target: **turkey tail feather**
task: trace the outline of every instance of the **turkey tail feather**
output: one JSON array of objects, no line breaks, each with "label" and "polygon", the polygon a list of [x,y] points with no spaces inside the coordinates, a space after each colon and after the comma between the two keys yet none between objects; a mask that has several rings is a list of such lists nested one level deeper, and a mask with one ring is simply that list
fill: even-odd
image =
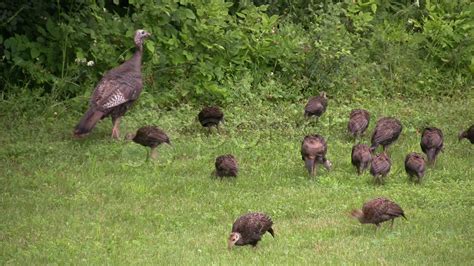
[{"label": "turkey tail feather", "polygon": [[75,126],[74,133],[75,137],[80,137],[84,135],[89,133],[94,127],[99,120],[103,117],[104,113],[95,109],[91,107],[87,111],[81,119],[79,123]]}]

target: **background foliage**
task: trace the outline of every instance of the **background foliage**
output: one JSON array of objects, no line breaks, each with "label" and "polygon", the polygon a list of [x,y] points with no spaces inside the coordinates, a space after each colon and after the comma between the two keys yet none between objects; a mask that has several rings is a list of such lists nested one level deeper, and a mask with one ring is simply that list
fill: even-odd
[{"label": "background foliage", "polygon": [[449,96],[472,90],[472,75],[474,71],[474,4],[467,0],[451,1],[390,1],[386,0],[342,1],[302,0],[296,1],[278,0],[188,1],[184,0],[77,1],[17,1],[9,0],[0,2],[0,48],[3,54],[0,63],[3,100],[21,92],[38,96],[45,95],[59,100],[89,95],[95,84],[104,72],[126,60],[133,51],[132,35],[136,28],[145,28],[154,35],[146,44],[144,63],[145,90],[156,96],[156,103],[162,106],[172,106],[184,102],[216,102],[223,104],[259,98],[275,101],[282,100],[298,100],[323,89],[333,96],[361,97],[369,93],[373,96]]},{"label": "background foliage", "polygon": [[[431,264],[474,265],[472,175],[473,151],[466,140],[459,142],[456,135],[474,121],[473,58],[473,4],[468,0],[447,1],[367,0],[278,0],[108,1],[67,0],[57,1],[2,0],[0,4],[0,117],[0,136],[0,208],[0,264],[54,263],[63,264],[80,261],[89,264],[159,263],[204,264],[311,264],[367,264],[367,260],[383,264]],[[159,125],[171,136],[173,146],[159,147],[159,160],[144,164],[145,148],[129,142],[110,140],[110,120],[99,123],[91,135],[81,140],[71,139],[71,131],[86,107],[90,93],[104,72],[129,58],[133,51],[132,34],[136,28],[144,28],[153,33],[145,48],[144,64],[145,90],[121,126],[122,133],[131,132],[145,123]],[[390,148],[394,165],[384,187],[374,187],[369,172],[358,178],[350,162],[350,150],[354,142],[346,135],[347,115],[353,107],[370,110],[373,121],[382,116],[397,115],[404,127],[400,140]],[[226,253],[225,241],[234,220],[239,214],[257,210],[270,214],[275,221],[276,239],[265,236],[258,249],[242,248]],[[404,156],[411,151],[419,151],[420,130],[426,126],[437,126],[444,131],[445,145],[435,168],[429,168],[422,185],[409,183],[403,167]],[[376,196],[386,196],[398,202],[407,212],[408,221],[396,221],[393,230],[387,224],[378,232],[347,217],[349,211]],[[333,163],[333,171],[320,170],[315,180],[307,177],[299,151],[303,135],[318,132],[328,140],[328,157]],[[226,121],[220,134],[207,135],[196,120],[196,106],[208,103],[225,105]],[[236,180],[225,182],[209,178],[216,156],[227,153],[236,155],[241,170]],[[330,98],[329,108],[317,123],[303,119],[302,108],[307,97],[315,94],[326,89]]]}]

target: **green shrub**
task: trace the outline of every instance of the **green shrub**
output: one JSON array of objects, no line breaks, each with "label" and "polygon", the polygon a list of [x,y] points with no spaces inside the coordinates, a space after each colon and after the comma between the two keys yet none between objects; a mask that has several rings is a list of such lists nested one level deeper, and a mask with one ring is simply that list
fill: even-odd
[{"label": "green shrub", "polygon": [[472,37],[474,33],[474,4],[470,1],[457,1],[457,3],[435,4],[428,4],[427,7],[429,14],[423,18],[423,30],[422,34],[425,39],[423,46],[429,57],[432,57],[444,66],[459,71],[467,71],[470,65],[472,69],[472,64],[474,57],[474,41]]},{"label": "green shrub", "polygon": [[146,42],[143,71],[146,91],[158,98],[153,102],[161,106],[172,106],[187,102],[197,102],[201,104],[247,102],[257,99],[276,101],[297,101],[324,90],[334,97],[382,97],[455,95],[471,88],[474,65],[472,33],[473,29],[472,9],[474,5],[467,1],[444,2],[412,1],[326,1],[310,0],[288,1],[279,0],[189,1],[163,0],[157,2],[138,0],[89,3],[80,1],[69,2],[15,1],[2,2],[0,45],[3,55],[0,61],[4,98],[12,97],[18,88],[27,88],[36,97],[45,95],[58,100],[80,96],[86,98],[104,72],[129,58],[133,52],[132,35],[137,28],[145,28],[154,35]]}]

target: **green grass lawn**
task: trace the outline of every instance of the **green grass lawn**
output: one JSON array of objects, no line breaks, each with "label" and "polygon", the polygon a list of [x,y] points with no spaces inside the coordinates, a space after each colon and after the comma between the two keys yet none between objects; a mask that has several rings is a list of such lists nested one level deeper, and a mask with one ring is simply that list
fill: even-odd
[{"label": "green grass lawn", "polygon": [[[110,119],[101,122],[91,135],[81,140],[72,139],[72,128],[82,115],[65,103],[39,108],[36,115],[22,113],[14,110],[0,115],[2,130],[0,134],[0,264],[82,263],[87,264],[250,264],[299,264],[306,263],[329,264],[474,264],[474,147],[466,140],[458,142],[457,133],[474,122],[473,97],[457,100],[382,100],[360,99],[336,101],[330,98],[328,110],[318,122],[303,120],[303,103],[256,103],[252,106],[230,106],[225,109],[226,120],[221,133],[208,136],[195,119],[199,110],[186,105],[167,112],[153,106],[145,97],[122,120],[122,135],[146,124],[156,124],[169,133],[173,146],[160,146],[158,161],[145,163],[146,150],[137,144],[110,140],[111,124]],[[374,186],[368,173],[359,177],[349,161],[353,142],[346,134],[347,119],[351,108],[368,108],[373,118],[363,142],[368,142],[377,117],[393,115],[401,120],[404,127],[401,137],[390,149],[393,165],[385,186]],[[411,151],[421,152],[419,129],[426,125],[437,126],[443,130],[445,137],[445,150],[440,155],[436,167],[428,170],[421,185],[409,183],[403,164],[404,156]],[[273,218],[276,237],[265,235],[257,248],[237,247],[229,253],[226,248],[226,241],[234,219],[250,211],[263,211]],[[348,216],[350,211],[376,196],[385,196],[395,201],[404,209],[408,220],[397,219],[392,230],[387,223],[376,233],[373,225],[363,225]],[[308,133],[321,133],[328,141],[328,158],[334,164],[330,173],[320,167],[314,180],[309,178],[300,155],[301,139]],[[233,181],[211,179],[215,156],[231,152],[237,157],[240,167],[239,177]]]}]

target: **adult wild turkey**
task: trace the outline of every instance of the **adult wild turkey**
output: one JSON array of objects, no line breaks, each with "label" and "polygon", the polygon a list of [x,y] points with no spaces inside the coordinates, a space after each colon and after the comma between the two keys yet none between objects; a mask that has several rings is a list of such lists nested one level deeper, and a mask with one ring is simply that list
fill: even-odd
[{"label": "adult wild turkey", "polygon": [[216,126],[218,133],[219,131],[219,124],[223,119],[224,115],[222,111],[221,111],[219,107],[205,107],[199,112],[198,117],[198,119],[200,123],[203,127],[207,127],[210,133],[210,131],[212,126]]},{"label": "adult wild turkey", "polygon": [[311,176],[315,175],[316,168],[318,163],[322,163],[327,170],[329,171],[331,167],[331,162],[326,159],[327,145],[325,139],[321,136],[317,134],[309,135],[305,136],[302,142],[301,149],[302,160],[306,161],[305,162],[305,167],[307,168],[308,172]]},{"label": "adult wild turkey", "polygon": [[404,212],[400,206],[394,202],[384,197],[380,197],[369,201],[364,204],[362,210],[353,210],[351,214],[353,217],[358,219],[363,225],[368,223],[376,225],[376,229],[380,227],[380,223],[391,220],[391,227],[393,227],[393,223],[395,218],[402,217],[406,219]]},{"label": "adult wild turkey", "polygon": [[382,184],[384,183],[384,179],[387,175],[389,172],[391,168],[391,161],[387,154],[388,153],[382,152],[372,158],[370,172],[373,176],[374,178],[374,182],[377,184]]},{"label": "adult wild turkey", "polygon": [[228,247],[229,251],[234,245],[240,246],[247,245],[251,245],[255,247],[265,233],[268,232],[274,237],[274,232],[272,228],[273,223],[270,217],[266,214],[257,212],[252,212],[254,213],[249,213],[240,217],[234,222],[231,233],[228,239]]},{"label": "adult wild turkey", "polygon": [[98,121],[108,116],[111,116],[113,125],[112,133],[112,137],[118,139],[119,137],[119,125],[121,117],[125,114],[128,109],[139,96],[142,90],[141,64],[143,51],[143,42],[151,34],[143,30],[137,30],[134,35],[134,39],[136,50],[134,54],[131,58],[120,65],[112,69],[105,74],[99,82],[91,96],[89,108],[74,129],[74,136],[79,137],[85,136],[92,130]]},{"label": "adult wild turkey", "polygon": [[353,146],[352,151],[351,158],[351,162],[357,169],[358,175],[360,175],[364,170],[368,169],[372,159],[372,157],[369,146],[365,144],[358,144]]},{"label": "adult wild turkey", "polygon": [[325,92],[321,92],[319,96],[315,96],[309,99],[304,109],[304,116],[307,118],[313,116],[315,116],[319,118],[326,110],[328,102],[327,96]]},{"label": "adult wild turkey", "polygon": [[468,129],[466,130],[461,132],[459,135],[459,139],[460,141],[464,138],[468,139],[471,143],[472,144],[474,144],[474,125],[473,125]]},{"label": "adult wild turkey", "polygon": [[127,134],[126,139],[129,140],[133,140],[134,142],[146,147],[151,147],[151,154],[149,157],[147,149],[147,161],[150,156],[153,160],[157,158],[157,153],[156,149],[160,144],[165,143],[171,145],[170,139],[164,131],[159,128],[155,126],[146,126],[139,128],[135,134],[131,133]]},{"label": "adult wild turkey", "polygon": [[413,177],[417,177],[416,178],[415,182],[420,183],[422,178],[423,178],[425,171],[425,161],[423,157],[420,153],[412,152],[407,155],[405,159],[405,169],[407,173],[409,176],[410,180],[413,180]]},{"label": "adult wild turkey", "polygon": [[364,133],[368,126],[370,121],[370,113],[367,111],[363,109],[355,109],[351,111],[349,120],[348,125],[348,130],[349,134],[353,136],[355,138],[359,137]]},{"label": "adult wild turkey", "polygon": [[228,155],[222,155],[217,157],[215,161],[215,168],[214,175],[218,177],[236,177],[238,173],[238,166],[236,158],[232,155],[230,154],[226,154]]},{"label": "adult wild turkey", "polygon": [[390,144],[391,144],[397,140],[402,130],[402,125],[400,121],[395,118],[389,117],[385,117],[378,120],[374,131],[372,136],[371,143],[371,151],[373,152],[379,145],[383,145],[383,151],[385,152]]},{"label": "adult wild turkey", "polygon": [[423,130],[420,145],[423,152],[427,155],[428,163],[430,164],[434,164],[436,160],[436,158],[439,153],[443,148],[443,134],[441,130],[437,128],[433,127],[428,127]]}]

